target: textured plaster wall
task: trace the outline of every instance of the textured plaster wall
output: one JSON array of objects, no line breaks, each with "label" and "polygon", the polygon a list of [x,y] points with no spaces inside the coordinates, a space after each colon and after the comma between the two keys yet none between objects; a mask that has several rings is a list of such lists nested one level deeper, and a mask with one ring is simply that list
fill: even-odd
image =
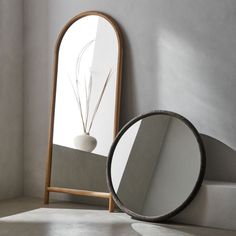
[{"label": "textured plaster wall", "polygon": [[0,0],[0,199],[11,198],[23,194],[23,46],[23,33],[22,29],[23,25],[23,1],[19,0]]},{"label": "textured plaster wall", "polygon": [[[236,85],[236,1],[230,0],[197,0],[193,1],[185,0],[150,0],[146,1],[134,0],[107,1],[103,0],[71,0],[67,1],[59,0],[25,0],[24,11],[25,18],[24,23],[25,40],[24,67],[25,78],[24,94],[24,141],[25,195],[42,196],[44,183],[45,169],[45,161],[47,150],[47,136],[48,132],[51,76],[51,68],[53,57],[53,48],[57,36],[63,25],[72,17],[81,12],[89,10],[96,10],[104,12],[112,16],[121,27],[124,38],[124,65],[121,110],[121,125],[125,124],[129,119],[140,113],[155,109],[165,109],[177,112],[188,118],[200,132],[219,140],[235,149],[236,145],[235,119],[236,115],[235,103],[236,97],[235,89]],[[219,157],[219,152],[214,152],[214,147],[218,147],[217,142],[210,138],[206,137],[204,139],[211,163],[216,170],[220,169],[224,172],[224,151]],[[227,163],[235,164],[235,151],[227,152]],[[211,172],[207,177],[217,179],[219,175]],[[216,155],[219,164],[218,168],[215,167],[214,156]],[[229,179],[225,176],[223,177],[227,180],[234,178],[233,170]],[[104,178],[104,173],[102,168],[99,177]],[[91,170],[85,178],[89,178],[93,171]],[[227,169],[232,167],[228,164]],[[209,170],[213,166],[208,166]]]},{"label": "textured plaster wall", "polygon": [[51,85],[50,74],[49,59],[53,53],[49,54],[48,43],[48,1],[44,0],[36,1],[24,1],[24,191],[26,195],[41,196],[45,177],[45,159],[47,151],[47,145],[49,117],[50,91],[50,83]]}]

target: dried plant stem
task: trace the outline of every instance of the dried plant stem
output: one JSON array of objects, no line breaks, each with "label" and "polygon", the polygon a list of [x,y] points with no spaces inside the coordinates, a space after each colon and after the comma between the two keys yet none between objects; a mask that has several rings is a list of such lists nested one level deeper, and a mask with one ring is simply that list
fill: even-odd
[{"label": "dried plant stem", "polygon": [[106,79],[102,90],[98,101],[97,103],[93,114],[92,117],[88,131],[89,134],[91,129],[91,128],[93,124],[95,116],[97,112],[99,107],[104,93],[107,85],[112,73],[111,74],[112,70],[110,69]]},{"label": "dried plant stem", "polygon": [[76,77],[76,84],[78,88],[79,73],[80,71],[80,65],[82,57],[85,52],[94,41],[95,43],[95,40],[92,40],[88,42],[82,49],[80,53],[77,58],[76,63],[75,71]]},{"label": "dried plant stem", "polygon": [[93,124],[96,115],[102,99],[109,80],[111,76],[112,72],[111,68],[108,73],[100,95],[96,104],[90,123],[89,122],[90,103],[92,90],[93,81],[92,83],[93,77],[91,72],[89,78],[88,84],[85,76],[84,79],[84,84],[81,88],[85,89],[85,113],[83,114],[82,104],[81,95],[79,90],[80,84],[79,80],[80,70],[80,66],[82,58],[85,52],[89,47],[95,40],[91,40],[84,46],[78,56],[76,61],[75,78],[75,86],[73,83],[70,77],[68,76],[75,96],[79,110],[83,126],[83,129],[84,133],[89,134]]},{"label": "dried plant stem", "polygon": [[[84,119],[83,112],[82,108],[80,95],[79,90],[79,81],[80,65],[82,57],[85,52],[94,41],[95,43],[95,40],[91,40],[83,47],[77,58],[76,63],[76,69],[75,73],[76,81],[76,90],[74,87],[72,82],[72,85],[74,92],[78,92],[75,94],[77,95],[76,98],[79,106],[80,114],[83,124],[83,129],[86,134],[87,118],[87,113],[88,113],[87,109],[87,105],[86,106],[85,118],[85,122]],[[87,93],[87,89],[85,87],[85,93]],[[87,104],[87,95],[86,96],[86,104]]]},{"label": "dried plant stem", "polygon": [[69,76],[69,80],[71,84],[71,86],[73,90],[75,97],[77,101],[78,107],[80,112],[81,120],[82,118],[83,129],[84,133],[86,133],[86,129],[83,117],[82,110],[81,99],[80,101],[79,93],[78,95],[76,90],[77,89],[75,89],[71,79],[69,75],[68,78]]},{"label": "dried plant stem", "polygon": [[85,96],[85,105],[86,105],[85,109],[86,107],[85,112],[85,126],[87,129],[87,118],[88,110],[87,112],[88,108],[88,98],[87,83],[86,78],[84,78],[85,83],[84,81]]},{"label": "dried plant stem", "polygon": [[85,123],[86,131],[87,129],[88,123],[88,119],[90,107],[90,102],[92,87],[92,74],[90,74],[88,86],[87,87],[87,82],[86,84],[86,88],[88,88],[88,91],[86,93],[86,116]]}]

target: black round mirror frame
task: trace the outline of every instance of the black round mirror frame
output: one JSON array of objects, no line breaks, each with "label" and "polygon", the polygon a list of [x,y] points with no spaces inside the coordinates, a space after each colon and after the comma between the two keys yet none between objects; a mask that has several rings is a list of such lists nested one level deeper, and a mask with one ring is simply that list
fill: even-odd
[{"label": "black round mirror frame", "polygon": [[[198,192],[201,186],[204,176],[205,172],[206,162],[205,149],[200,135],[197,130],[189,120],[178,114],[174,112],[161,110],[158,110],[147,113],[141,115],[136,117],[127,123],[120,131],[117,135],[111,147],[108,157],[107,161],[106,176],[108,188],[111,193],[114,200],[117,205],[121,210],[129,215],[133,218],[139,220],[153,222],[160,222],[165,221],[170,218],[174,216],[181,211],[191,202]],[[198,143],[200,152],[201,158],[200,170],[198,178],[194,187],[192,191],[186,200],[178,207],[172,211],[164,215],[158,216],[148,216],[140,215],[126,208],[117,196],[115,192],[112,184],[111,173],[111,167],[113,155],[117,145],[119,141],[125,132],[134,124],[138,121],[145,118],[154,115],[168,115],[177,118],[183,122],[190,128],[194,135]]]}]

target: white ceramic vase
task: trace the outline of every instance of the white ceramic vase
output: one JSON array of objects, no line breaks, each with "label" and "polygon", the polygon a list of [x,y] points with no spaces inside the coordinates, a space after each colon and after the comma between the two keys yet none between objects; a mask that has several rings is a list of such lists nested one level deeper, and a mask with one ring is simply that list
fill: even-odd
[{"label": "white ceramic vase", "polygon": [[74,144],[77,149],[87,152],[92,152],[95,148],[97,144],[97,142],[96,138],[93,137],[86,133],[84,133],[84,134],[76,136],[74,139]]}]

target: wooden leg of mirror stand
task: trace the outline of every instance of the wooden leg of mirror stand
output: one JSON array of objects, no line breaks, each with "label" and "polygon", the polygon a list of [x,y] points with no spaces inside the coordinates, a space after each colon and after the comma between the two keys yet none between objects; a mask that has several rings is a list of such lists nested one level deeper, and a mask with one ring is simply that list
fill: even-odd
[{"label": "wooden leg of mirror stand", "polygon": [[114,209],[115,205],[114,201],[112,197],[112,195],[110,195],[109,200],[109,212],[114,212]]},{"label": "wooden leg of mirror stand", "polygon": [[50,192],[46,189],[45,188],[44,200],[44,204],[49,204],[49,196]]}]

